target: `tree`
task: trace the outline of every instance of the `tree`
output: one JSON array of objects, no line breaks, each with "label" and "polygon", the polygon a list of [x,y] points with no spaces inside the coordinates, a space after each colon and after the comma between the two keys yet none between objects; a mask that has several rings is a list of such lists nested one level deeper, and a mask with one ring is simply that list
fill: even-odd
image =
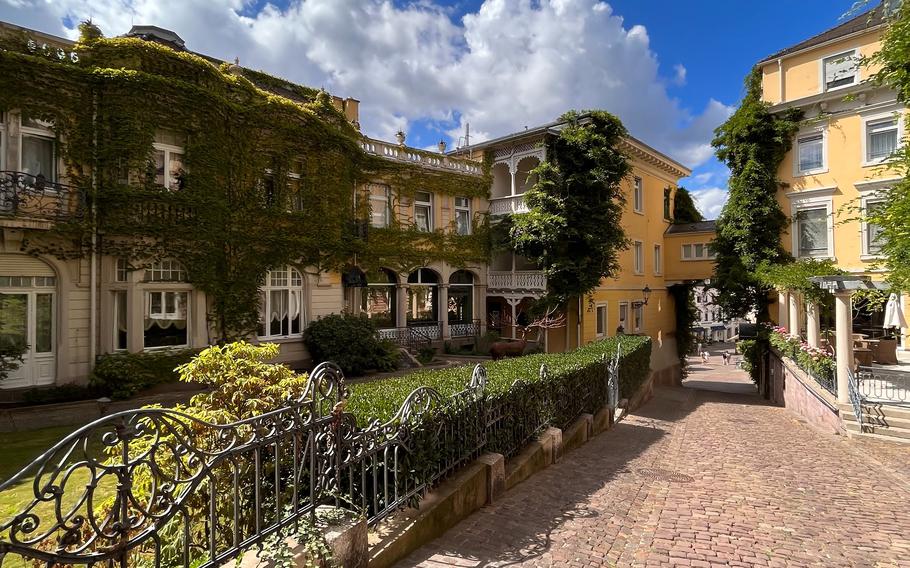
[{"label": "tree", "polygon": [[577,112],[571,111],[560,117],[568,125],[547,141],[547,159],[531,173],[538,175],[538,182],[525,194],[530,212],[513,216],[508,227],[510,245],[518,253],[537,263],[548,278],[548,292],[544,303],[559,304],[590,292],[599,284],[602,278],[614,275],[619,270],[618,255],[629,244],[620,222],[625,201],[620,183],[629,173],[631,168],[618,145],[627,132],[619,119],[604,111]]},{"label": "tree", "polygon": [[685,188],[681,186],[677,188],[675,195],[673,215],[673,222],[679,224],[699,222],[704,220],[703,215],[699,212],[689,191]]},{"label": "tree", "polygon": [[[897,170],[901,179],[891,188],[881,206],[868,215],[867,221],[881,227],[881,252],[885,258],[884,264],[889,273],[888,280],[895,289],[910,290],[910,179],[910,153],[905,136],[903,146],[891,159],[889,165]],[[910,100],[910,4],[904,2],[890,14],[888,26],[883,37],[881,49],[861,63],[865,66],[880,65],[880,69],[872,75],[872,82],[894,89],[899,102],[906,103]]]},{"label": "tree", "polygon": [[774,115],[769,111],[770,105],[761,99],[761,71],[755,68],[745,80],[746,93],[740,107],[727,121],[715,130],[714,145],[718,159],[730,167],[729,198],[717,222],[717,234],[712,245],[717,255],[714,284],[719,293],[716,301],[727,314],[742,317],[754,310],[760,318],[766,318],[769,287],[755,276],[755,272],[760,262],[785,262],[790,258],[781,246],[781,236],[788,222],[775,197],[780,184],[776,175],[781,162],[790,149],[802,115],[799,109],[791,109]]}]

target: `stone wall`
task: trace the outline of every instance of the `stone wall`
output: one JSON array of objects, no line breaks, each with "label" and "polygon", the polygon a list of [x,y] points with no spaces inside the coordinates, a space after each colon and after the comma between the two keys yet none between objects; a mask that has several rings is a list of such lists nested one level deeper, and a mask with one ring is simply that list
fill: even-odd
[{"label": "stone wall", "polygon": [[772,402],[785,407],[804,418],[810,424],[824,431],[845,435],[846,432],[840,417],[836,398],[823,388],[789,359],[773,352],[770,356],[770,394]]}]

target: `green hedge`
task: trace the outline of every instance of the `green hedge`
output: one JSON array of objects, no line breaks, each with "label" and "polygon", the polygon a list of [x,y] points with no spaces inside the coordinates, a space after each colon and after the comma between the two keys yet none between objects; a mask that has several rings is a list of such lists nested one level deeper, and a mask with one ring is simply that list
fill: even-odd
[{"label": "green hedge", "polygon": [[113,399],[123,399],[128,398],[145,389],[157,384],[177,381],[179,377],[175,369],[179,366],[189,362],[199,351],[192,349],[153,351],[134,353],[117,353],[104,355],[99,358],[90,378],[90,385],[106,393]]},{"label": "green hedge", "polygon": [[[630,396],[647,378],[649,370],[651,342],[649,337],[627,335],[593,342],[571,352],[551,354],[536,354],[484,363],[488,374],[487,397],[498,397],[508,393],[517,379],[532,383],[538,382],[540,365],[545,363],[549,371],[548,385],[557,384],[577,375],[584,375],[593,380],[606,376],[606,365],[600,362],[601,356],[612,357],[621,343],[622,357],[620,365],[620,396]],[[432,387],[445,396],[450,396],[464,389],[472,376],[473,364],[454,368],[418,371],[404,376],[352,385],[347,410],[357,416],[359,424],[366,424],[369,419],[389,420],[396,413],[407,396],[415,389],[422,386]]]},{"label": "green hedge", "polygon": [[396,369],[399,356],[398,348],[390,341],[379,339],[375,324],[363,314],[332,314],[312,322],[304,331],[303,340],[314,362],[331,361],[338,365],[348,375],[360,375],[369,370],[390,371]]}]

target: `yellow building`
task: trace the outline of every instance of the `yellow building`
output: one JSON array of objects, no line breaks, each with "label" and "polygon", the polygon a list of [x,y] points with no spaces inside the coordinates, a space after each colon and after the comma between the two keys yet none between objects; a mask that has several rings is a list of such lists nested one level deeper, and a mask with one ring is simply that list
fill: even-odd
[{"label": "yellow building", "polygon": [[[879,228],[863,221],[863,215],[873,209],[897,178],[895,170],[888,167],[888,158],[900,144],[905,127],[906,110],[891,90],[873,85],[867,80],[876,69],[856,64],[860,58],[870,56],[880,48],[884,25],[880,7],[781,51],[760,62],[763,98],[772,105],[771,112],[799,107],[804,113],[804,122],[778,172],[783,187],[776,196],[783,211],[792,221],[783,241],[784,248],[797,258],[829,258],[851,274],[871,276],[876,281],[885,276],[879,267]],[[788,328],[790,310],[784,294],[779,299],[778,321]],[[866,314],[867,325],[873,328],[881,314]],[[798,326],[803,330],[806,324],[803,320]]]},{"label": "yellow building", "polygon": [[[572,348],[619,332],[650,335],[653,339],[652,368],[662,380],[671,380],[679,374],[675,342],[675,314],[673,302],[667,291],[668,273],[682,273],[676,262],[683,245],[673,240],[680,252],[667,253],[667,231],[671,224],[675,192],[679,179],[690,175],[691,171],[668,156],[629,136],[623,140],[622,149],[630,159],[632,172],[624,184],[626,207],[622,219],[623,228],[632,245],[620,255],[621,272],[614,278],[604,279],[593,293],[566,306],[566,328],[546,330],[541,339],[547,351],[559,351]],[[556,122],[471,146],[475,160],[488,151],[492,156],[492,182],[489,212],[492,217],[528,211],[523,195],[537,182],[529,173],[546,158],[545,139],[557,133],[560,125]],[[486,297],[489,326],[509,334],[510,326],[497,324],[498,320],[521,322],[521,315],[534,300],[546,293],[546,278],[540,270],[526,259],[514,254],[500,254],[491,259],[488,274]],[[691,279],[700,280],[709,277],[713,269],[709,267]]]}]

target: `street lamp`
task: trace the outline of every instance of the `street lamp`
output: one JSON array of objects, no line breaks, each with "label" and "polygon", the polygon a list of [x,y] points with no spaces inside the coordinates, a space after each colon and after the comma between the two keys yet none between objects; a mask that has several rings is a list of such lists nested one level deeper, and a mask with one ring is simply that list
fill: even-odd
[{"label": "street lamp", "polygon": [[640,303],[643,305],[647,305],[652,292],[650,288],[646,285],[645,286],[642,290],[643,297],[643,301]]}]

